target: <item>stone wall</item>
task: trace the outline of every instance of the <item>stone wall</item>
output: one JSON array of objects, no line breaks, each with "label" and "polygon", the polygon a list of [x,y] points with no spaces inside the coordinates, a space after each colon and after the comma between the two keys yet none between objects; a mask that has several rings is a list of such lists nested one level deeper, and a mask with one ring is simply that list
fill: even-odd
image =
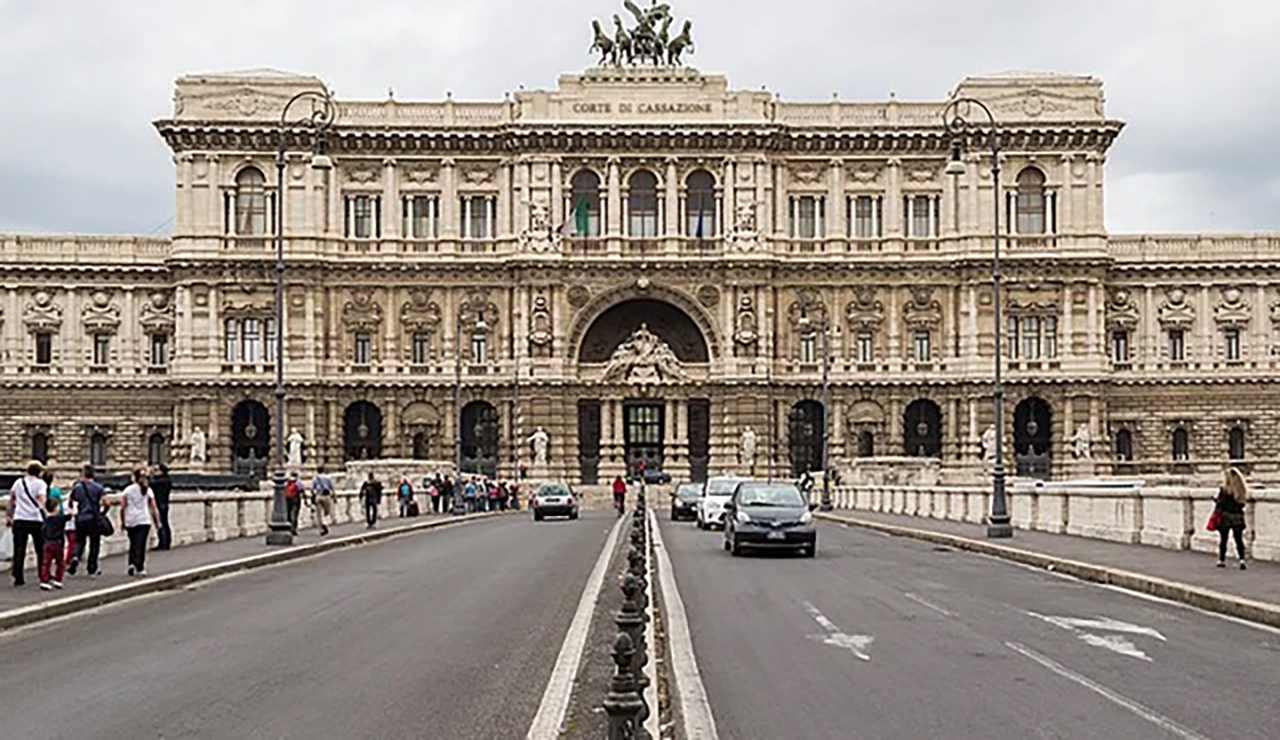
[{"label": "stone wall", "polygon": [[[1216,553],[1218,534],[1205,530],[1216,488],[1177,486],[1140,487],[1132,485],[1082,486],[1054,485],[1017,485],[1009,495],[1009,506],[1013,524],[1017,528],[1177,549]],[[990,510],[990,487],[844,486],[832,492],[836,508],[879,512],[984,524]],[[1246,543],[1255,559],[1280,561],[1280,490],[1253,488],[1247,511]]]}]

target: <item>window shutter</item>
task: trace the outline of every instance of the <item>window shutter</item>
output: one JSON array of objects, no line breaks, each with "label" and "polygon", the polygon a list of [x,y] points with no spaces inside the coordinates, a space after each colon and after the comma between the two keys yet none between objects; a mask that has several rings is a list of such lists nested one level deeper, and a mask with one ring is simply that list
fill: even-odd
[{"label": "window shutter", "polygon": [[1006,207],[1005,211],[1006,217],[1006,233],[1010,234],[1014,233],[1014,206],[1015,196],[1013,192],[1006,192]]},{"label": "window shutter", "polygon": [[1057,210],[1056,206],[1057,198],[1057,191],[1050,193],[1048,198],[1049,206],[1049,218],[1050,220],[1049,233],[1053,234],[1057,234]]},{"label": "window shutter", "polygon": [[351,235],[351,200],[350,196],[344,196],[344,237],[349,238]]},{"label": "window shutter", "polygon": [[269,197],[269,213],[270,223],[267,229],[267,233],[275,234],[277,223],[277,192],[272,192]]},{"label": "window shutter", "polygon": [[381,206],[382,200],[381,196],[374,197],[374,211],[373,215],[374,221],[374,234],[375,238],[381,238]]},{"label": "window shutter", "polygon": [[232,193],[228,192],[224,192],[224,235],[228,235],[232,233]]}]

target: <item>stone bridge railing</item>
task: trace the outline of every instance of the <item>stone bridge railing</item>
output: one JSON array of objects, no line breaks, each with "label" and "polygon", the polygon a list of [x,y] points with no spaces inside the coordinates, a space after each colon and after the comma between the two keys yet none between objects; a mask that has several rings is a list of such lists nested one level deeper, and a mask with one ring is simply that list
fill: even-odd
[{"label": "stone bridge railing", "polygon": [[[1162,486],[1148,488],[1132,484],[1105,482],[1098,484],[1018,484],[1009,492],[1009,508],[1014,526],[1018,528],[1175,549],[1216,552],[1218,535],[1204,528],[1213,507],[1214,488]],[[984,524],[990,510],[991,491],[989,486],[845,486],[833,490],[833,503],[837,509],[860,510]],[[1280,562],[1280,489],[1253,488],[1247,511],[1246,541],[1254,558]]]}]

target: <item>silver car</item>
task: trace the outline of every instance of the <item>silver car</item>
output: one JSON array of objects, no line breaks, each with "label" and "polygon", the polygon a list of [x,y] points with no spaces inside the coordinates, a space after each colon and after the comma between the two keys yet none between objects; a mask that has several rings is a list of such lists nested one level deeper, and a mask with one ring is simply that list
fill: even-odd
[{"label": "silver car", "polygon": [[723,527],[725,510],[725,505],[731,498],[737,487],[744,479],[733,477],[713,477],[708,480],[698,505],[696,522],[699,529],[709,529],[713,527]]},{"label": "silver car", "polygon": [[579,518],[579,509],[576,495],[568,485],[561,483],[548,483],[539,486],[530,501],[530,507],[535,521],[540,521],[547,516],[566,516],[571,520]]}]

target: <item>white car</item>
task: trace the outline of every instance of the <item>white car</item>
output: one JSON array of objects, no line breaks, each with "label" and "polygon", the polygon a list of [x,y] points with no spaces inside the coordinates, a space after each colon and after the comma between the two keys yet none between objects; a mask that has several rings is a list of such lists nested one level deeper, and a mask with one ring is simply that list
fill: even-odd
[{"label": "white car", "polygon": [[696,523],[699,529],[709,529],[713,527],[723,528],[723,520],[725,513],[725,504],[731,499],[736,488],[743,479],[727,477],[713,477],[707,481],[703,494],[698,503]]}]

